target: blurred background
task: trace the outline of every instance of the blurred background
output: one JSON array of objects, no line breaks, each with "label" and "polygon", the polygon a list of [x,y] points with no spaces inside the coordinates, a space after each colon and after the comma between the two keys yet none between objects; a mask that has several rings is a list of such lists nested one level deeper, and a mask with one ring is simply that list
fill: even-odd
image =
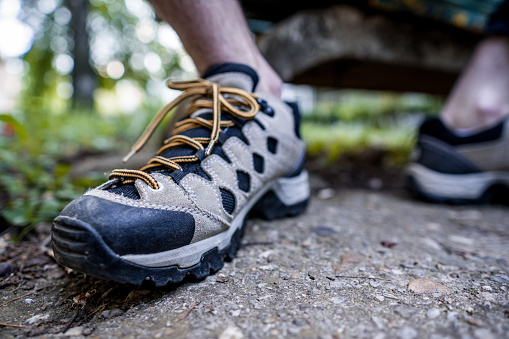
[{"label": "blurred background", "polygon": [[[159,21],[147,1],[138,0],[0,0],[0,232],[11,226],[19,227],[19,237],[23,236],[41,221],[50,221],[72,199],[104,181],[109,170],[120,166],[120,159],[128,150],[156,112],[179,94],[165,87],[165,79],[189,79],[197,76],[192,60],[184,51],[178,37],[170,26]],[[437,114],[443,101],[443,96],[412,92],[395,92],[354,89],[342,89],[287,83],[284,90],[284,99],[299,101],[303,115],[302,134],[308,145],[310,168],[334,178],[321,186],[333,185],[387,189],[395,187],[394,179],[404,165],[413,146],[416,127],[423,116]],[[261,26],[270,27],[271,23],[254,19],[249,21],[254,31]],[[158,140],[147,148],[149,155],[165,133],[162,127]]]}]

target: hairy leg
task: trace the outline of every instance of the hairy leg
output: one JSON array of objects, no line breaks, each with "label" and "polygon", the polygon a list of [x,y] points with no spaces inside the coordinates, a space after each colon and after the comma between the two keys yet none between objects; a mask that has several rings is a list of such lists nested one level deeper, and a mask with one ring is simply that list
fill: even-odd
[{"label": "hairy leg", "polygon": [[282,80],[263,57],[259,51],[249,30],[242,10],[237,0],[149,0],[152,4],[160,17],[171,25],[179,36],[186,50],[193,60],[200,74],[204,73],[210,66],[226,62],[232,62],[245,64],[256,70],[260,76],[260,80],[257,90],[279,97],[281,92]]},{"label": "hairy leg", "polygon": [[474,132],[492,126],[509,114],[509,37],[494,36],[486,39],[479,43],[466,67],[460,76],[448,97],[441,113],[441,118],[447,126],[454,130],[464,129]]}]

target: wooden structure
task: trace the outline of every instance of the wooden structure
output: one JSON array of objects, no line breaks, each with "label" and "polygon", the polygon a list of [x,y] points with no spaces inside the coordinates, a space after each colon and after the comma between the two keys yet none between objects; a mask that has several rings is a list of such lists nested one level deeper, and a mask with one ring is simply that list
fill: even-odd
[{"label": "wooden structure", "polygon": [[[312,3],[319,7],[310,8],[310,2],[296,1],[291,4],[283,0],[271,2],[251,0],[243,2],[247,17],[253,19],[261,19],[273,26],[258,35],[258,44],[264,56],[286,82],[343,88],[356,88],[398,91],[413,91],[437,94],[447,94],[460,71],[467,61],[476,43],[482,36],[479,32],[461,29],[445,23],[417,17],[412,15],[375,11],[366,7],[333,1],[319,0]],[[280,3],[286,3],[291,10],[284,11]],[[267,6],[278,8],[280,12],[267,10]]]}]

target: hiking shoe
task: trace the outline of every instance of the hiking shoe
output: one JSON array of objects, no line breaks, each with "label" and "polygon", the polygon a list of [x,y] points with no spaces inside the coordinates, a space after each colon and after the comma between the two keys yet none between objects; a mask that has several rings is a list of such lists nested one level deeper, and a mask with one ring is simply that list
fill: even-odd
[{"label": "hiking shoe", "polygon": [[455,204],[490,203],[488,202],[505,203],[509,202],[509,118],[491,128],[470,136],[458,136],[451,132],[437,117],[426,121],[420,126],[418,141],[412,157],[413,158],[406,170],[406,188],[418,197],[429,201]]},{"label": "hiking shoe", "polygon": [[158,286],[182,281],[185,276],[202,278],[222,268],[225,259],[232,259],[239,247],[246,218],[250,215],[270,219],[292,216],[304,211],[310,196],[307,173],[303,168],[305,146],[299,135],[299,116],[295,106],[290,106],[277,99],[253,93],[258,80],[256,72],[248,66],[228,63],[216,66],[207,71],[203,79],[168,83],[169,87],[183,91],[180,97],[166,107],[154,118],[133,148],[131,154],[140,149],[166,114],[178,105],[173,122],[172,134],[153,158],[139,170],[113,170],[109,181],[71,202],[54,221],[52,228],[52,242],[56,259],[60,264],[99,278],[138,285],[148,279]]}]

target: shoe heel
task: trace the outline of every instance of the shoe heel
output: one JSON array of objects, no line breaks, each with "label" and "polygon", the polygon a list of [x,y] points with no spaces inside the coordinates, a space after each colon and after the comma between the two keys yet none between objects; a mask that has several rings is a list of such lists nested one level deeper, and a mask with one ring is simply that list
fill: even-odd
[{"label": "shoe heel", "polygon": [[277,180],[273,188],[263,195],[261,199],[255,204],[250,213],[250,217],[261,218],[268,220],[278,219],[297,215],[305,211],[309,201],[310,193],[308,174],[304,169],[300,174],[294,177],[282,177]]}]

